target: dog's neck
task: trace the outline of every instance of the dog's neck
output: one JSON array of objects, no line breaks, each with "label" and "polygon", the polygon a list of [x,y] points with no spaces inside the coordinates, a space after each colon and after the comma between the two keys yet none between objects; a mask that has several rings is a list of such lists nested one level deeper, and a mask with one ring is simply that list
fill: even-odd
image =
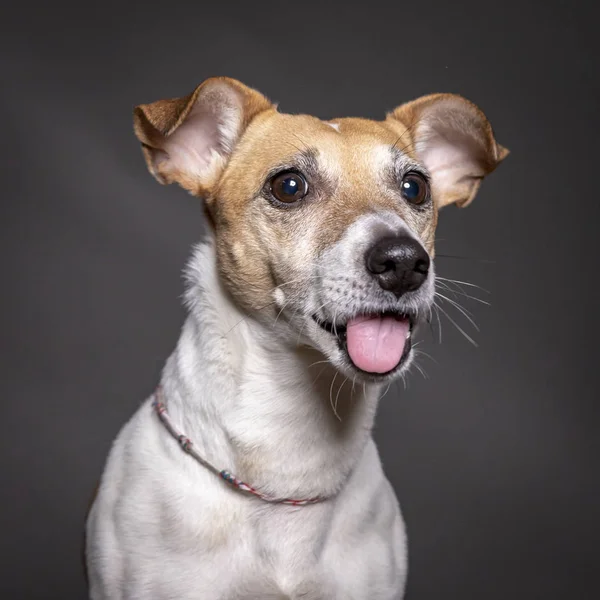
[{"label": "dog's neck", "polygon": [[213,244],[209,242],[198,247],[190,264],[188,298],[190,312],[177,346],[166,365],[162,383],[169,411],[173,419],[194,443],[200,452],[217,467],[226,469],[267,495],[293,498],[330,497],[340,489],[360,458],[372,428],[380,386],[355,384],[336,372],[319,352],[278,338],[273,329],[239,311],[219,281]]}]

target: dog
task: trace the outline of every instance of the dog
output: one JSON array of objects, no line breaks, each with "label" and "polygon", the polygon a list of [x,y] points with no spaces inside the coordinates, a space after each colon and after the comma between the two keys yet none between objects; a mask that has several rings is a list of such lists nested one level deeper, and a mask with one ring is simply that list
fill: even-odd
[{"label": "dog", "polygon": [[176,183],[202,200],[209,230],[206,240],[195,248],[186,272],[186,302],[189,312],[176,347],[166,362],[158,388],[123,427],[113,445],[86,523],[86,555],[90,594],[92,600],[203,600],[262,599],[390,600],[403,598],[407,571],[406,529],[396,496],[383,471],[371,433],[381,388],[406,373],[413,360],[412,338],[416,327],[430,316],[434,298],[434,236],[439,210],[447,205],[468,206],[483,180],[507,155],[482,111],[464,98],[450,94],[434,94],[400,105],[380,121],[350,117],[324,121],[312,116],[284,114],[262,94],[231,78],[207,79],[188,96],[141,105],[134,109],[134,128],[151,174],[162,184]]}]

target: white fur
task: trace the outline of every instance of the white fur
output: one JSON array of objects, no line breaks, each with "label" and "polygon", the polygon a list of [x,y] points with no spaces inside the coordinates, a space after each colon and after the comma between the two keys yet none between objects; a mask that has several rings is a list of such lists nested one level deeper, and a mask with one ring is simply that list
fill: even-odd
[{"label": "white fur", "polygon": [[[176,348],[164,368],[162,384],[170,416],[211,463],[228,469],[265,493],[281,497],[331,496],[325,503],[298,507],[271,504],[236,491],[184,453],[158,420],[147,399],[120,432],[112,448],[87,525],[87,552],[91,599],[96,600],[215,600],[254,599],[395,600],[402,598],[406,573],[405,531],[397,500],[384,474],[371,434],[380,386],[373,384],[340,387],[342,380],[330,362],[312,366],[323,358],[316,350],[292,344],[272,334],[268,327],[240,313],[222,289],[217,273],[212,242],[199,247],[189,269],[190,286],[187,296],[190,312]],[[341,423],[333,414],[330,403],[332,393],[346,410]]]}]

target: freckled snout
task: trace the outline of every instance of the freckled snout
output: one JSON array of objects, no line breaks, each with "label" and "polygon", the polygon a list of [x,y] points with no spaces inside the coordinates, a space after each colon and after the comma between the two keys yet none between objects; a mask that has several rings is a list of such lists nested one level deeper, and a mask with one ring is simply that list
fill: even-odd
[{"label": "freckled snout", "polygon": [[408,236],[385,237],[379,240],[366,252],[365,257],[366,268],[382,289],[391,292],[399,299],[405,293],[417,290],[425,281],[429,272],[430,260],[428,253],[418,241]]}]

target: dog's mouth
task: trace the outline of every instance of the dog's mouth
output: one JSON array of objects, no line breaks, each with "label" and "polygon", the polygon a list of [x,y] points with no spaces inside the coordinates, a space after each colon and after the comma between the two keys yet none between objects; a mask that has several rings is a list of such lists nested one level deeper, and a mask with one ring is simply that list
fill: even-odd
[{"label": "dog's mouth", "polygon": [[409,313],[384,312],[381,313],[361,315],[339,323],[327,322],[314,315],[313,320],[323,329],[336,338],[340,348],[345,354],[354,368],[368,375],[377,377],[389,375],[400,368],[410,353],[412,345],[412,333],[415,322],[415,316]]}]

